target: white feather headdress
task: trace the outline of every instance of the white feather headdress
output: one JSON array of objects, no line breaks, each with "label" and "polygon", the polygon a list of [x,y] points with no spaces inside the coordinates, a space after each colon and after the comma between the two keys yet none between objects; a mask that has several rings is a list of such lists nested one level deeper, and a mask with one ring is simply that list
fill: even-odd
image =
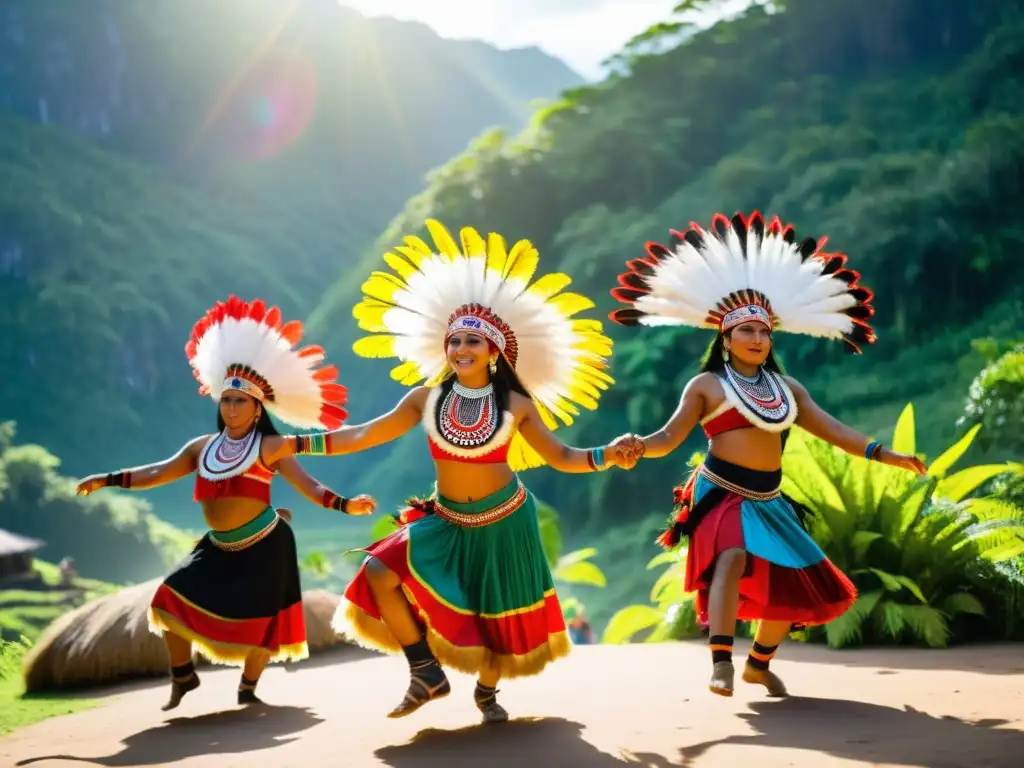
[{"label": "white feather headdress", "polygon": [[[437,385],[447,373],[446,343],[449,335],[457,330],[474,330],[493,341],[533,398],[546,424],[554,430],[558,425],[552,414],[570,425],[580,406],[595,410],[601,392],[614,380],[604,371],[613,343],[603,334],[601,320],[576,319],[572,316],[595,305],[580,294],[560,292],[572,282],[566,274],[547,274],[530,283],[538,265],[538,252],[528,240],[520,240],[508,251],[503,237],[492,232],[485,240],[474,228],[460,229],[461,247],[438,221],[428,220],[426,224],[435,247],[412,235],[383,258],[393,272],[374,272],[362,287],[364,298],[352,311],[362,329],[374,334],[356,341],[354,351],[361,356],[379,358],[396,357],[404,361],[390,372],[393,379],[410,386],[426,379],[427,386]],[[543,465],[543,461],[518,434],[510,447],[509,460],[514,470]]]},{"label": "white feather headdress", "polygon": [[342,425],[347,415],[343,407],[347,399],[347,389],[336,382],[339,370],[333,365],[318,367],[325,359],[323,348],[316,346],[297,347],[303,335],[303,325],[298,321],[283,322],[279,307],[269,307],[259,299],[249,303],[231,295],[227,302],[218,302],[195,324],[185,351],[195,377],[200,383],[200,394],[208,395],[218,402],[224,390],[233,389],[244,392],[260,401],[272,415],[293,426],[303,428],[336,429]]},{"label": "white feather headdress", "polygon": [[647,258],[627,262],[630,271],[621,275],[612,296],[631,307],[611,312],[611,320],[623,325],[684,325],[714,329],[721,333],[749,319],[758,319],[777,330],[842,340],[858,354],[861,345],[874,343],[876,337],[868,322],[874,313],[871,290],[859,285],[859,273],[845,268],[846,254],[822,252],[828,238],[805,238],[797,243],[793,225],[783,225],[777,216],[766,226],[761,214],[755,211],[749,218],[738,212],[731,220],[721,214],[714,215],[710,233],[693,222],[684,234],[673,230],[671,246],[647,243]]}]

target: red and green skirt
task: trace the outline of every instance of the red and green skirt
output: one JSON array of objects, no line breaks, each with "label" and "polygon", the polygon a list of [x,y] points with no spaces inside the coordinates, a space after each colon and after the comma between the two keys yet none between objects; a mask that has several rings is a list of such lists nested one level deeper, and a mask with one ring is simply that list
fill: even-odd
[{"label": "red and green skirt", "polygon": [[782,472],[762,472],[740,467],[709,455],[684,488],[676,489],[675,539],[668,537],[668,544],[677,541],[680,533],[689,535],[684,587],[687,592],[696,592],[697,621],[707,623],[708,596],[718,554],[732,548],[747,552],[746,567],[740,582],[737,619],[748,621],[787,621],[795,625],[820,625],[838,618],[856,601],[857,591],[850,579],[832,563],[802,525],[801,517],[791,502],[778,491]]},{"label": "red and green skirt", "polygon": [[210,531],[201,538],[192,551],[158,587],[150,605],[149,622],[151,630],[158,634],[170,632],[191,641],[200,654],[214,662],[241,666],[252,651],[268,651],[271,661],[305,658],[308,654],[297,553],[293,531],[272,506],[244,526],[231,531]]},{"label": "red and green skirt", "polygon": [[439,496],[420,506],[421,516],[362,551],[369,554],[347,589],[333,621],[333,628],[364,646],[391,653],[401,652],[401,647],[382,620],[367,577],[366,563],[372,556],[400,577],[403,590],[425,630],[426,640],[441,664],[472,675],[486,669],[498,669],[503,679],[537,674],[550,662],[568,654],[571,644],[541,540],[534,498],[515,478],[508,486],[477,502],[464,504]]}]

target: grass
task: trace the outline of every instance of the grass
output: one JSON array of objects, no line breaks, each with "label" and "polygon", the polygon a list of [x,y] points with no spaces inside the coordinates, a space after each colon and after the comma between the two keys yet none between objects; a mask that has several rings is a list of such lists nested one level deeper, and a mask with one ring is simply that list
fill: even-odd
[{"label": "grass", "polygon": [[60,615],[97,597],[117,590],[119,586],[91,579],[76,579],[74,587],[61,586],[58,566],[39,560],[35,561],[36,576],[12,584],[0,592],[0,639],[15,640],[23,636],[34,642],[45,628]]},{"label": "grass", "polygon": [[0,737],[22,727],[54,717],[92,708],[98,704],[98,700],[65,693],[25,694],[21,673],[21,661],[31,645],[48,625],[60,615],[97,597],[118,590],[116,585],[89,579],[77,579],[73,589],[61,586],[58,566],[42,561],[35,561],[36,576],[13,584],[0,592]]}]

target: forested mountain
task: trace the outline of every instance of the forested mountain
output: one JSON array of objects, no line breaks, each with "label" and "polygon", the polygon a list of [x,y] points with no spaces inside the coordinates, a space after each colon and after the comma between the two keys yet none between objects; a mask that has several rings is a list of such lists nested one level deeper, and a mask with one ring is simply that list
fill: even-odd
[{"label": "forested mountain", "polygon": [[[1022,225],[1019,220],[1024,164],[1024,3],[897,0],[881,5],[843,0],[755,4],[743,15],[687,37],[671,22],[654,28],[620,56],[620,73],[598,85],[564,90],[558,103],[539,109],[521,133],[512,119],[481,118],[483,92],[448,74],[462,67],[479,76],[485,68],[426,60],[419,44],[366,50],[365,37],[339,48],[318,14],[336,14],[335,3],[243,3],[258,29],[241,32],[239,0],[181,22],[207,54],[167,43],[146,70],[154,81],[187,89],[163,127],[83,137],[10,119],[0,131],[0,325],[16,343],[3,347],[2,417],[16,419],[20,436],[61,456],[65,474],[112,469],[161,457],[213,422],[213,404],[199,401],[181,351],[190,324],[210,302],[232,292],[279,302],[289,315],[309,316],[308,339],[324,345],[350,388],[352,418],[363,419],[390,408],[403,390],[388,378],[388,363],[356,359],[350,347],[359,334],[351,314],[361,284],[400,235],[421,232],[426,216],[536,242],[544,271],[565,270],[604,315],[616,306],[608,293],[625,261],[692,220],[707,222],[714,211],[757,210],[794,222],[799,233],[826,235],[876,293],[878,343],[853,359],[839,346],[779,334],[784,362],[826,408],[860,428],[883,436],[908,400],[929,417],[919,428],[919,446],[927,452],[949,444],[971,379],[985,362],[970,344],[977,337],[1019,338]],[[238,65],[273,29],[274,12],[298,6],[280,51],[316,61],[321,97],[328,86],[323,71],[343,68],[349,76],[329,82],[374,92],[373,107],[351,108],[353,91],[318,103],[316,118],[288,148],[255,163],[244,129],[201,130],[213,104],[233,104],[239,117],[254,103],[236,83],[260,69]],[[605,442],[624,430],[651,431],[670,413],[708,340],[708,334],[612,328],[614,388],[564,436],[581,446]],[[556,476],[546,468],[530,473],[530,486],[574,524],[601,526],[666,508],[666,485],[685,469],[679,457],[593,477]],[[307,466],[342,492],[374,492],[385,508],[427,488],[433,474],[421,434],[412,434],[395,444],[343,459],[310,459]],[[368,207],[385,222],[400,206],[382,214],[377,201],[419,183],[376,156],[399,156],[402,142],[472,128],[469,136],[499,121],[510,127],[485,131],[431,177],[369,248],[372,237],[353,222]],[[105,12],[130,15],[157,42],[184,1],[104,3]],[[61,4],[42,14],[19,2],[7,5],[62,25],[74,13]],[[187,491],[173,489],[157,512],[178,521],[175,503],[187,511]],[[405,82],[405,101],[370,77],[376,60],[395,88]],[[358,77],[338,62],[362,49]],[[413,72],[438,88],[410,86]],[[384,119],[392,107],[404,109],[402,119]]]},{"label": "forested mountain", "polygon": [[[878,343],[854,360],[838,345],[779,335],[778,344],[790,371],[808,384],[821,404],[864,431],[888,429],[908,399],[930,415],[919,443],[926,452],[949,443],[971,378],[984,363],[970,343],[979,336],[1020,337],[1023,228],[1017,212],[1024,199],[1024,19],[1020,0],[983,4],[941,0],[899,0],[879,5],[850,0],[792,0],[754,5],[742,16],[696,34],[669,51],[644,55],[665,35],[679,35],[675,23],[656,26],[620,57],[625,71],[599,85],[566,91],[560,104],[538,111],[526,133],[490,131],[437,173],[381,238],[378,253],[406,234],[419,234],[427,217],[535,241],[546,271],[566,270],[603,315],[616,306],[608,293],[626,260],[642,255],[645,240],[666,241],[669,228],[685,229],[690,220],[707,223],[715,211],[759,210],[795,223],[798,233],[829,236],[830,248],[844,252],[876,295]],[[709,338],[707,333],[613,328],[615,388],[603,397],[598,414],[584,414],[567,434],[579,446],[605,442],[624,430],[652,431],[669,415]],[[684,471],[682,458],[580,480],[538,470],[530,484],[564,512],[603,523],[665,507],[666,484]],[[314,314],[313,332],[334,351],[349,346],[357,334],[351,312],[364,277],[381,262],[376,253],[354,274],[342,278]],[[419,435],[381,453],[369,486],[404,490],[428,484],[431,470]],[[374,387],[360,389],[351,408],[357,418],[383,411],[400,395],[383,361],[360,362],[349,380],[373,375]],[[702,448],[697,433],[689,445]]]},{"label": "forested mountain", "polygon": [[44,444],[63,459],[65,472],[83,473],[97,466],[134,464],[176,449],[186,435],[209,425],[181,352],[191,325],[212,302],[234,292],[279,303],[289,316],[303,318],[320,300],[324,286],[346,272],[433,168],[459,152],[476,133],[497,124],[518,130],[527,124],[533,103],[583,81],[563,63],[534,48],[506,52],[482,43],[443,40],[422,24],[366,18],[336,3],[313,0],[77,0],[73,3],[12,0],[0,5],[0,324],[6,341],[0,349],[0,419],[14,419],[24,440]]}]

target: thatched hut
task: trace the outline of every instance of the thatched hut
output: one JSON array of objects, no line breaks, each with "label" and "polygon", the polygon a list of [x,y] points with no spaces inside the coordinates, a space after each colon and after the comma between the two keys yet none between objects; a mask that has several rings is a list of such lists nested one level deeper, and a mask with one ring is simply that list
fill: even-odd
[{"label": "thatched hut", "polygon": [[[161,579],[155,579],[96,599],[59,617],[43,633],[26,657],[23,669],[27,691],[32,692],[60,688],[82,687],[147,676],[164,676],[168,674],[168,663],[163,639],[150,631],[148,623],[148,605]],[[302,594],[310,653],[344,643],[345,639],[331,629],[331,619],[341,598],[323,590],[311,590]],[[197,665],[206,661],[197,656]]]},{"label": "thatched hut", "polygon": [[34,572],[34,553],[45,546],[45,542],[0,529],[0,583],[7,581],[30,577]]}]

